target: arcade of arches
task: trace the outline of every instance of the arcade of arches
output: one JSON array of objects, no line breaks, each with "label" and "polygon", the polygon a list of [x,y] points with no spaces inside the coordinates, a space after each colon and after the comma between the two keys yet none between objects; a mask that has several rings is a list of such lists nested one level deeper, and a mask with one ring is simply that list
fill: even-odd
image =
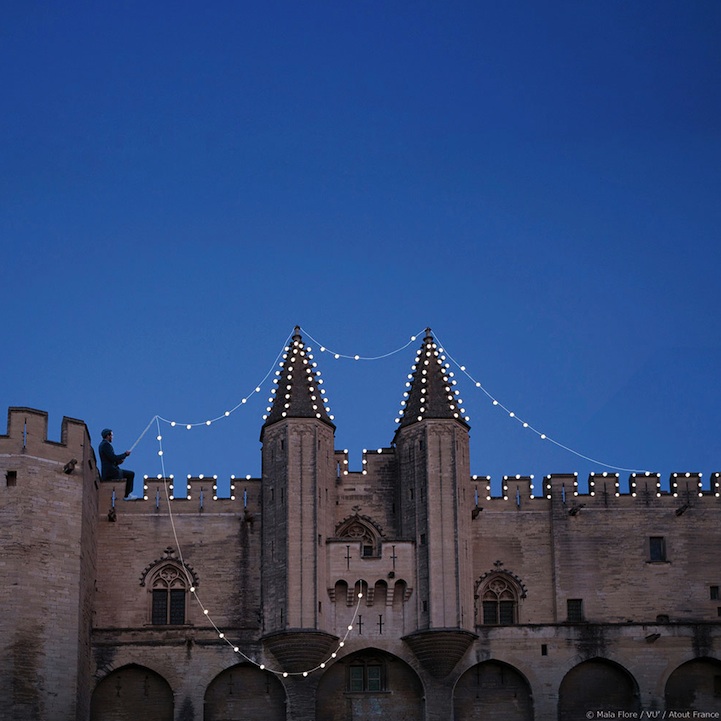
[{"label": "arcade of arches", "polygon": [[[285,721],[289,718],[285,688],[278,677],[249,664],[239,664],[223,671],[211,681],[205,692],[202,711],[191,707],[175,710],[173,690],[165,679],[153,670],[133,664],[115,670],[99,681],[92,695],[91,721],[173,721],[178,718],[212,721]],[[368,649],[345,657],[332,665],[309,690],[315,687],[315,721],[345,721],[349,719],[417,721],[424,718],[426,692],[417,673],[402,659],[378,649]],[[527,678],[517,669],[496,659],[476,664],[461,674],[453,690],[453,717],[455,721],[531,721],[535,720],[533,691]],[[590,709],[622,709],[632,712],[641,710],[638,683],[624,667],[607,659],[593,658],[571,668],[560,681],[557,712],[559,721],[582,719]],[[698,658],[680,665],[669,676],[665,686],[665,705],[667,710],[721,711],[721,661],[709,658]]]}]

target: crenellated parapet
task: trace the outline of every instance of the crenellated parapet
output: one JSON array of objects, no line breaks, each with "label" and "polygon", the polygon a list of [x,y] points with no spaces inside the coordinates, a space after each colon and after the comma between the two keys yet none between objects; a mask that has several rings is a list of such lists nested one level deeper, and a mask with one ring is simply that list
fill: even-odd
[{"label": "crenellated parapet", "polygon": [[189,475],[180,480],[171,475],[167,477],[145,475],[143,481],[143,499],[127,502],[122,499],[123,482],[117,480],[100,482],[101,509],[134,514],[167,514],[171,505],[173,514],[242,514],[245,520],[252,524],[260,520],[260,495],[261,479],[248,476],[241,478],[231,476],[229,486],[230,496],[220,496],[218,475],[200,475],[194,476]]},{"label": "crenellated parapet", "polygon": [[721,495],[721,472],[714,472],[708,483],[704,483],[703,474],[698,472],[677,472],[670,474],[667,485],[662,483],[660,474],[654,472],[632,473],[623,481],[618,473],[608,472],[590,473],[586,482],[582,487],[576,473],[546,475],[539,480],[531,476],[504,476],[501,487],[501,495],[492,495],[490,476],[472,476],[471,480],[476,508],[474,519],[484,507],[495,510],[536,510],[547,509],[549,505],[567,507],[573,516],[585,507],[632,508],[640,506],[675,507],[679,515],[697,504],[715,508]]},{"label": "crenellated parapet", "polygon": [[10,407],[8,411],[7,433],[0,436],[0,455],[10,455],[19,454],[52,460],[66,464],[75,458],[76,464],[82,459],[92,460],[92,467],[95,468],[95,460],[90,441],[89,433],[84,422],[73,418],[63,417],[61,424],[60,441],[48,440],[48,412],[25,407]]}]

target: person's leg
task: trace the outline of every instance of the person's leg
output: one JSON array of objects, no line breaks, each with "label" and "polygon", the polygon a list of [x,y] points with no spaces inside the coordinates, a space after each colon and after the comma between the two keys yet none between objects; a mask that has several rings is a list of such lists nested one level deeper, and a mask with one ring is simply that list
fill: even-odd
[{"label": "person's leg", "polygon": [[125,479],[126,483],[125,488],[125,498],[132,494],[133,489],[134,485],[134,472],[129,470],[121,470],[121,474]]}]

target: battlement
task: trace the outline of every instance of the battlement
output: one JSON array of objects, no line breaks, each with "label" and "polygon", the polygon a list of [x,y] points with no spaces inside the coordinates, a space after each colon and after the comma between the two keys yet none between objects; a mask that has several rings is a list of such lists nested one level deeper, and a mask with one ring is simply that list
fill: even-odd
[{"label": "battlement", "polygon": [[172,504],[173,513],[189,514],[218,513],[236,513],[257,514],[260,510],[260,492],[261,480],[248,475],[242,478],[230,477],[230,496],[219,496],[218,479],[217,475],[207,476],[201,474],[197,476],[189,475],[183,479],[177,479],[172,475],[167,477],[146,475],[143,479],[143,499],[127,502],[123,501],[124,481],[114,480],[101,482],[101,514],[111,509],[120,509],[125,513],[143,514],[152,513],[167,513],[169,503]]},{"label": "battlement", "polygon": [[677,472],[670,474],[667,486],[662,487],[660,474],[649,472],[630,474],[627,480],[622,482],[619,473],[590,473],[584,488],[580,488],[578,474],[550,474],[537,481],[533,476],[504,476],[501,488],[502,495],[492,495],[490,476],[472,476],[471,481],[475,489],[476,505],[486,502],[494,505],[494,509],[526,507],[530,503],[537,507],[549,502],[558,502],[571,508],[579,508],[587,505],[623,507],[658,504],[662,507],[677,504],[677,515],[681,515],[699,501],[705,504],[712,503],[721,497],[721,472],[713,472],[708,482],[704,483],[703,474],[698,472]]},{"label": "battlement", "polygon": [[88,429],[83,421],[63,416],[61,424],[60,441],[48,440],[48,413],[35,409],[23,407],[10,407],[8,411],[7,433],[0,436],[0,454],[7,455],[22,454],[41,457],[66,463],[73,456],[77,459],[83,458],[85,449],[93,457]]}]

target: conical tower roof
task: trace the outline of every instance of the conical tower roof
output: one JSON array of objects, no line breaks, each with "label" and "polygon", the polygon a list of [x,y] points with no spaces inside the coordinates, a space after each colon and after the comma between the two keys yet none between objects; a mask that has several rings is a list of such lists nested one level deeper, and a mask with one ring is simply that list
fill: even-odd
[{"label": "conical tower roof", "polygon": [[300,327],[296,326],[290,343],[285,349],[280,367],[276,374],[272,393],[262,429],[276,422],[290,418],[315,418],[335,428],[325,392],[322,388],[323,380],[311,353],[311,348],[305,345],[300,332]]},{"label": "conical tower roof", "polygon": [[463,401],[459,396],[459,391],[455,389],[456,381],[444,354],[443,349],[439,348],[429,328],[428,328],[408,378],[399,416],[396,421],[399,425],[396,433],[402,428],[427,419],[443,419],[456,420],[468,427],[468,418],[462,405]]}]

